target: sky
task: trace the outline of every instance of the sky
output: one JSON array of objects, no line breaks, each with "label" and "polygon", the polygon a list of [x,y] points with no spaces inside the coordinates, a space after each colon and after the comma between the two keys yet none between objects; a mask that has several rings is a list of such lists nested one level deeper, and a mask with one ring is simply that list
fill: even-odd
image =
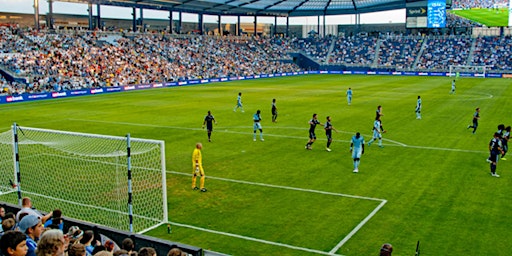
[{"label": "sky", "polygon": [[[361,24],[403,23],[405,23],[405,9],[390,11],[367,14],[361,14]],[[0,0],[0,11],[4,12],[25,13],[35,13],[33,8],[34,0]],[[88,6],[83,4],[60,2],[53,2],[53,12],[56,13],[86,15]],[[101,6],[101,16],[105,18],[112,18],[131,19],[132,8]],[[355,24],[355,19],[354,15],[338,15],[334,16],[326,16],[325,25],[334,24]],[[318,24],[318,16],[312,17],[290,17],[290,24],[314,25]],[[168,19],[169,14],[167,11],[143,10],[143,18]],[[47,0],[39,0],[39,13],[44,14],[48,13],[49,9]],[[197,22],[198,16],[194,14],[183,14],[182,19],[185,22]],[[217,23],[217,16],[204,15],[204,23]],[[233,16],[227,17],[223,16],[221,23],[236,23],[238,18]],[[274,23],[274,17],[258,17],[258,23]],[[241,22],[253,22],[253,17],[241,17]],[[278,18],[278,24],[286,24],[286,18]],[[96,15],[96,6],[93,7],[93,15]],[[173,14],[174,19],[177,19],[177,13]],[[323,18],[320,18],[320,23],[323,24]]]}]

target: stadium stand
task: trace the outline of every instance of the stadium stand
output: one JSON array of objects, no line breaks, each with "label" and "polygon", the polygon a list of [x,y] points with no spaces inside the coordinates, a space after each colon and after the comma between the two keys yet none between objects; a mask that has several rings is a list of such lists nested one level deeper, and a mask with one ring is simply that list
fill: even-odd
[{"label": "stadium stand", "polygon": [[477,38],[472,60],[472,65],[484,66],[489,66],[491,70],[512,70],[512,38],[509,36],[505,37],[485,37]]}]

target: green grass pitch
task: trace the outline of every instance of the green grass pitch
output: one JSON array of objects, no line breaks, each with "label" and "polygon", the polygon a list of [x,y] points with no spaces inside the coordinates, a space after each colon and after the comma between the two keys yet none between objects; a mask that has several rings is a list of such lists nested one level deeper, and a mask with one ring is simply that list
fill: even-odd
[{"label": "green grass pitch", "polygon": [[[168,234],[165,225],[150,231],[148,235],[192,245],[232,255],[319,255],[332,253],[342,255],[377,255],[381,244],[393,243],[395,256],[414,255],[417,240],[421,240],[421,255],[506,255],[510,254],[511,218],[512,157],[498,164],[499,179],[489,175],[488,144],[498,124],[511,125],[512,93],[511,80],[503,79],[463,78],[457,80],[457,93],[450,96],[451,78],[435,77],[358,76],[342,75],[306,75],[302,76],[239,81],[182,87],[168,88],[4,105],[0,106],[0,129],[7,132],[14,121],[22,126],[121,136],[130,133],[132,137],[166,140],[166,152],[169,218],[173,232]],[[350,137],[358,131],[369,141],[377,105],[383,105],[384,148],[366,147],[358,173],[354,175],[349,146]],[[326,139],[322,126],[316,129],[318,138],[311,151],[303,149],[307,139],[308,122],[314,112],[322,123],[329,114],[339,133],[335,133],[331,153],[325,150]],[[191,154],[196,142],[203,142],[203,163],[207,177],[205,194],[191,190]],[[262,123],[265,141],[252,141],[252,116],[259,108],[262,112]],[[219,123],[214,128],[211,144],[201,126],[208,109]],[[474,136],[467,128],[476,107],[481,107],[480,125]],[[414,111],[418,94],[423,99],[422,120],[416,120]],[[277,99],[278,123],[271,123],[270,107],[273,98]],[[245,112],[233,112],[238,92],[242,92]],[[345,93],[350,86],[355,93],[351,105],[347,105]]]},{"label": "green grass pitch", "polygon": [[490,27],[504,27],[508,26],[508,22],[509,14],[508,9],[504,8],[500,8],[496,10],[494,9],[481,8],[481,9],[456,10],[450,11],[457,15]]}]

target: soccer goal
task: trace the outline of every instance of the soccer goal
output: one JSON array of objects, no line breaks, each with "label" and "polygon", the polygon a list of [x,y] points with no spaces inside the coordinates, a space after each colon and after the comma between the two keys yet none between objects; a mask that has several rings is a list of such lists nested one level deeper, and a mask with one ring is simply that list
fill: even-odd
[{"label": "soccer goal", "polygon": [[14,124],[12,130],[0,133],[0,200],[17,204],[20,196],[27,196],[31,198],[35,207],[42,211],[49,212],[57,208],[62,210],[64,216],[70,217],[126,231],[142,233],[168,221],[166,193],[165,146],[163,141],[133,138],[110,136],[24,127]]},{"label": "soccer goal", "polygon": [[475,77],[485,77],[486,73],[488,67],[484,65],[482,66],[478,66],[458,65],[450,65],[449,68],[449,76],[451,77],[455,77],[462,73],[467,74],[474,74]]}]

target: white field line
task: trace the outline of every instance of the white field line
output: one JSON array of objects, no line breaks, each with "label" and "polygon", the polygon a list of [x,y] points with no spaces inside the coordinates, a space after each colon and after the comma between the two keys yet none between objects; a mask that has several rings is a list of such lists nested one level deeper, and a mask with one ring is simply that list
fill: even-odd
[{"label": "white field line", "polygon": [[[346,197],[364,200],[378,201],[381,203],[352,230],[328,253],[325,252],[307,248],[294,246],[250,237],[218,231],[177,223],[170,222],[175,225],[199,230],[238,238],[283,247],[326,255],[339,255],[335,253],[375,215],[387,202],[387,200],[383,199],[337,193],[331,192],[308,189],[262,183],[253,182],[208,176],[209,179],[219,180],[229,182],[258,186],[298,191],[302,192],[322,194],[342,197]],[[171,171],[167,171],[168,173],[180,175],[191,176],[192,174]]]},{"label": "white field line", "polygon": [[[485,154],[489,151],[485,151],[471,150],[450,148],[434,147],[426,146],[408,145],[404,143],[397,141],[385,138],[382,140],[390,143],[385,143],[382,145],[389,146],[393,146],[410,148],[421,149],[433,150],[448,151],[459,152],[472,153]],[[117,122],[96,120],[78,119],[72,119],[66,119],[68,120],[86,122],[111,124],[126,125],[146,127],[151,127],[171,129],[187,130],[200,131],[204,131],[204,129],[200,128],[183,127],[175,126],[153,125],[151,124],[144,124],[125,122]],[[230,129],[246,129],[250,131],[252,130],[252,126],[248,126],[228,127],[217,126],[214,130],[215,133],[221,133],[240,134],[251,135],[254,133],[250,132],[242,132],[227,130]],[[287,138],[296,139],[307,140],[307,136],[296,136],[265,133],[265,136],[272,137]],[[283,127],[281,129],[296,130],[304,130],[307,135],[307,128],[293,127]],[[333,141],[338,142],[344,142],[349,143],[349,140],[338,140],[334,139]],[[354,134],[354,132],[344,131],[339,131],[340,133],[349,134]],[[361,134],[366,137],[369,138],[373,135],[365,134]],[[316,140],[325,141],[327,140],[324,138],[319,138]],[[269,129],[281,128],[282,127],[270,127]]]}]

